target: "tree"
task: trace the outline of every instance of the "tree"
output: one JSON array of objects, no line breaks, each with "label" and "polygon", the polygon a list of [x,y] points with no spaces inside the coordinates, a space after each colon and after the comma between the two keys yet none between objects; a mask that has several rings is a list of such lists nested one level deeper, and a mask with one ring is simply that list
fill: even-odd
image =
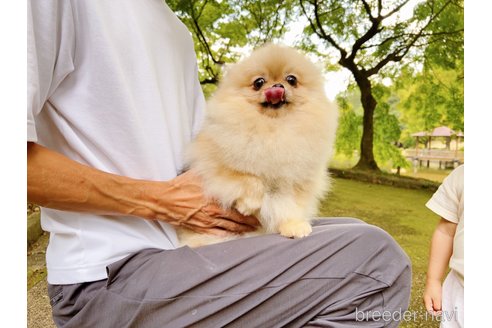
[{"label": "tree", "polygon": [[339,110],[339,119],[335,145],[335,150],[337,154],[342,154],[350,158],[353,156],[354,151],[361,139],[362,131],[362,111],[359,99],[360,95],[351,83],[348,87],[346,91],[337,95],[336,99]]},{"label": "tree", "polygon": [[380,74],[382,70],[400,61],[407,56],[420,48],[424,48],[430,44],[435,42],[438,37],[443,38],[447,36],[462,33],[462,29],[447,29],[436,32],[430,29],[442,15],[452,10],[460,9],[459,2],[454,0],[434,0],[424,1],[415,8],[415,15],[405,20],[401,14],[402,9],[408,4],[409,0],[390,1],[376,0],[363,0],[359,1],[347,0],[300,0],[300,5],[304,16],[308,19],[309,25],[307,32],[312,34],[337,51],[339,56],[338,63],[351,72],[360,91],[360,97],[363,108],[363,128],[360,146],[360,159],[354,168],[379,171],[374,155],[374,116],[377,103],[373,90],[372,80]]},{"label": "tree", "polygon": [[[379,163],[390,163],[392,167],[408,167],[408,162],[402,155],[398,146],[402,131],[399,116],[398,106],[399,100],[391,88],[380,83],[373,85],[373,94],[377,102],[377,106],[375,112],[374,137],[374,152],[375,160]],[[354,150],[360,142],[362,133],[362,129],[363,109],[360,100],[360,92],[355,84],[351,83],[347,90],[337,96],[337,101],[340,113],[339,124],[335,146],[337,153],[352,157]]]},{"label": "tree", "polygon": [[[401,120],[408,128],[408,132],[429,131],[438,126],[445,125],[457,131],[464,131],[464,46],[462,33],[452,34],[447,34],[444,40],[438,36],[445,31],[462,30],[464,24],[462,3],[456,1],[454,8],[458,7],[459,10],[446,11],[437,19],[433,22],[429,28],[433,33],[434,38],[429,40],[429,44],[423,53],[423,68],[418,71],[407,66],[396,80],[395,88],[401,101],[400,110],[402,114]],[[412,139],[407,134],[406,139]]]},{"label": "tree", "polygon": [[404,138],[407,144],[412,143],[414,139],[410,137],[410,134],[418,131],[431,131],[434,127],[445,125],[457,131],[464,131],[464,86],[462,72],[462,68],[452,69],[447,69],[442,67],[425,65],[427,66],[420,72],[405,71],[397,80],[395,86],[396,91],[400,100],[399,109],[401,113],[400,121],[406,128]]},{"label": "tree", "polygon": [[248,1],[236,0],[168,0],[167,3],[192,33],[199,66],[199,78],[206,95],[212,93],[220,79],[222,68],[225,64],[235,62],[240,58],[245,48],[255,47],[278,38],[285,33],[286,26],[290,20],[290,13],[294,0],[252,0]]}]

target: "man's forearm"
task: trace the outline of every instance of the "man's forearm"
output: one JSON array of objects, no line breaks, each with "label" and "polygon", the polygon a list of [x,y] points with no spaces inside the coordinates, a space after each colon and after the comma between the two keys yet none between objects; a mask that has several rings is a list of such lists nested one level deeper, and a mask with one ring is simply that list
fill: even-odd
[{"label": "man's forearm", "polygon": [[79,163],[68,158],[61,154],[34,143],[28,143],[27,178],[27,185],[28,201],[46,207],[62,210],[94,213],[108,215],[131,215],[146,218],[155,218],[147,190],[154,188],[156,183],[165,184],[160,182],[137,180],[104,172]]},{"label": "man's forearm", "polygon": [[138,180],[104,172],[79,163],[39,145],[32,143],[28,143],[28,163],[27,167],[28,201],[42,206],[66,211],[87,212],[106,215],[129,215],[142,218],[161,220],[176,226],[183,226],[196,232],[223,235],[229,233],[241,233],[255,230],[259,224],[258,220],[253,217],[245,217],[234,210],[224,209],[204,196],[201,181],[196,175],[189,171],[171,180],[162,182],[158,181]]}]

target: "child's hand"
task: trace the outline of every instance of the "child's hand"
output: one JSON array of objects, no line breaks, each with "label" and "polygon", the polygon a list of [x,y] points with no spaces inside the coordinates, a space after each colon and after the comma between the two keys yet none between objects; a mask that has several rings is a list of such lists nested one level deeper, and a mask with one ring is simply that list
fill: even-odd
[{"label": "child's hand", "polygon": [[441,281],[435,279],[431,279],[433,280],[428,279],[426,285],[423,298],[425,307],[428,312],[432,315],[436,316],[440,316],[442,312],[442,290]]}]

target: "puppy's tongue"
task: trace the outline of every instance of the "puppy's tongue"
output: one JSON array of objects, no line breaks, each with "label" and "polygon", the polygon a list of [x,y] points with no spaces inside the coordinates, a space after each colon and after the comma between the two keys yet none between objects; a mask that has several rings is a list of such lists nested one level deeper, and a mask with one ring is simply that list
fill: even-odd
[{"label": "puppy's tongue", "polygon": [[272,104],[276,104],[282,101],[283,101],[285,89],[281,87],[272,87],[267,89],[266,88],[265,93],[266,101]]}]

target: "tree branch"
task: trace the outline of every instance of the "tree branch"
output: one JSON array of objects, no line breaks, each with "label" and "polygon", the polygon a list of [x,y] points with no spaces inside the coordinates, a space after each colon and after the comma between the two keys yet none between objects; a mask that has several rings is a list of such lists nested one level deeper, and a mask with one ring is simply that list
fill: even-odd
[{"label": "tree branch", "polygon": [[[423,36],[424,32],[433,21],[437,17],[441,14],[444,9],[453,1],[449,0],[434,14],[434,7],[431,11],[432,15],[424,26],[420,30],[418,33],[414,34],[414,37],[409,40],[408,42],[400,47],[397,47],[394,51],[390,53],[372,68],[365,72],[370,76],[376,74],[387,64],[391,61],[393,62],[397,62],[401,61],[408,52],[421,37]],[[401,4],[399,7],[402,8]]]},{"label": "tree branch", "polygon": [[[367,8],[366,11],[370,17],[370,19],[372,23],[371,27],[367,30],[365,34],[355,41],[352,47],[351,53],[348,59],[353,60],[354,60],[357,53],[360,49],[362,45],[371,39],[376,35],[381,32],[383,28],[379,28],[379,26],[381,22],[380,18],[376,18],[372,17],[370,11],[370,7],[367,11]],[[367,3],[364,0],[363,3]]]},{"label": "tree branch", "polygon": [[361,0],[365,9],[365,10],[369,16],[371,21],[374,21],[372,20],[376,18],[372,15],[372,11],[369,5],[366,0]]},{"label": "tree branch", "polygon": [[409,0],[405,0],[391,11],[385,15],[379,16],[379,18],[385,19],[391,16],[397,12],[405,5],[409,2]]},{"label": "tree branch", "polygon": [[[200,42],[204,47],[207,53],[215,64],[223,65],[224,63],[225,62],[215,59],[215,58],[212,51],[202,30],[198,22],[198,17],[196,17],[195,12],[193,5],[191,2],[190,6],[191,12],[191,16],[195,30],[195,34],[197,35]],[[203,11],[203,6],[201,10]]]},{"label": "tree branch", "polygon": [[[382,41],[382,42],[365,46],[362,46],[361,49],[368,49],[381,46],[390,41],[399,39],[403,37],[417,36],[416,35],[418,34],[412,33],[403,33],[401,34],[395,35],[387,38]],[[449,35],[458,34],[464,32],[464,29],[458,29],[460,30],[451,31],[447,31],[428,33],[422,33],[421,37],[429,37],[445,35]],[[428,42],[427,44],[434,43],[432,42]],[[437,40],[440,41],[442,40]]]},{"label": "tree branch", "polygon": [[200,9],[196,17],[197,19],[198,20],[201,16],[203,12],[203,11],[207,4],[209,0],[205,0],[203,3],[203,4]]},{"label": "tree branch", "polygon": [[[316,25],[313,22],[307,13],[303,4],[303,0],[300,0],[300,5],[304,14],[308,20],[313,31],[322,39],[326,40],[340,52],[342,58],[346,58],[347,51],[337,44],[335,40],[328,34],[324,30],[322,24],[320,20],[320,15],[318,11],[319,9],[317,0],[312,3],[314,6],[314,10]],[[319,27],[319,32],[318,30]]]},{"label": "tree branch", "polygon": [[214,77],[212,78],[208,78],[200,81],[200,84],[204,85],[207,84],[216,84],[220,81],[216,78]]}]

